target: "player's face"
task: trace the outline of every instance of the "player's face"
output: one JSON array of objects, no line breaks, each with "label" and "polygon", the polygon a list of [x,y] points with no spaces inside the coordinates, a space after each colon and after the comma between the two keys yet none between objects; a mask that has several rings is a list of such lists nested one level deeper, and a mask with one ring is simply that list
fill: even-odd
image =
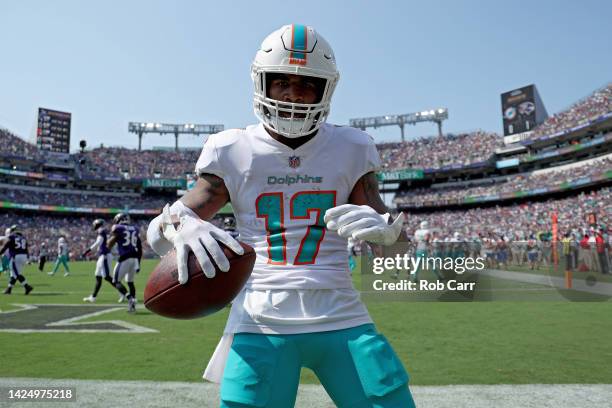
[{"label": "player's face", "polygon": [[[325,80],[320,78],[289,74],[276,73],[268,74],[267,83],[268,81],[268,96],[273,99],[283,102],[306,104],[311,104],[319,102],[322,96]],[[280,111],[280,116],[289,116],[289,113]]]}]

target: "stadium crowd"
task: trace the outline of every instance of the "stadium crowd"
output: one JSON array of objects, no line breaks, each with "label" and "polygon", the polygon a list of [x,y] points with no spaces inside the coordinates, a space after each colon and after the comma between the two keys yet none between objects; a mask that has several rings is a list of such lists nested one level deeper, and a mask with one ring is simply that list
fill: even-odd
[{"label": "stadium crowd", "polygon": [[[52,259],[55,258],[58,238],[62,235],[66,238],[69,247],[70,259],[74,260],[79,258],[83,252],[96,240],[96,233],[91,226],[95,217],[87,216],[54,216],[25,213],[5,212],[0,214],[0,235],[4,234],[4,229],[12,225],[17,225],[28,241],[29,251],[30,256],[36,257],[39,253],[41,244],[45,242],[48,251]],[[143,257],[148,258],[156,256],[146,242],[146,231],[150,218],[131,218],[140,231],[140,236],[143,241]],[[223,222],[223,216],[217,216],[211,221],[221,228]],[[112,217],[108,217],[106,226],[111,229]]]},{"label": "stadium crowd", "polygon": [[482,131],[476,131],[471,133],[455,134],[432,137],[426,137],[404,142],[394,143],[385,143],[377,145],[382,161],[384,169],[393,169],[410,167],[420,169],[435,169],[447,166],[466,166],[471,164],[488,160],[498,147],[503,146],[503,139],[495,133]]},{"label": "stadium crowd", "polygon": [[[40,245],[45,242],[50,255],[54,256],[57,245],[57,241],[62,234],[68,242],[71,259],[79,257],[96,239],[96,234],[92,228],[92,222],[95,218],[91,217],[73,216],[50,216],[34,214],[19,214],[10,212],[10,213],[0,213],[0,224],[2,231],[6,228],[12,225],[17,225],[28,241],[30,255],[37,255],[40,249]],[[134,221],[141,231],[141,237],[145,238],[148,220],[143,219],[139,219]],[[151,250],[146,246],[145,255],[151,255]]]},{"label": "stadium crowd", "polygon": [[76,207],[111,208],[152,209],[161,209],[166,203],[174,201],[174,198],[144,196],[106,195],[90,194],[84,193],[78,194],[74,194],[55,192],[44,192],[4,188],[0,190],[0,201],[7,201],[22,204],[49,205]]},{"label": "stadium crowd", "polygon": [[0,128],[0,154],[4,156],[17,156],[26,158],[32,160],[43,160],[43,156],[35,145],[27,142],[6,129]]},{"label": "stadium crowd", "polygon": [[[537,269],[541,266],[551,266],[553,262],[552,251],[552,219],[555,214],[558,220],[558,238],[557,247],[561,266],[564,270],[593,271],[601,273],[612,273],[612,188],[606,187],[594,192],[581,194],[570,198],[540,202],[533,202],[501,207],[471,209],[466,211],[449,211],[409,216],[405,227],[408,237],[414,237],[415,231],[420,228],[422,222],[426,220],[430,235],[428,249],[438,256],[468,256],[485,258],[487,266],[495,268],[511,264]],[[415,251],[417,243],[411,239],[408,251]]]},{"label": "stadium crowd", "polygon": [[569,108],[553,115],[533,130],[531,139],[537,139],[568,129],[584,124],[602,115],[612,111],[612,82],[605,87],[594,92],[590,95],[582,100],[574,104]]},{"label": "stadium crowd", "polygon": [[544,173],[527,173],[508,177],[504,182],[482,186],[471,186],[460,185],[441,188],[423,188],[407,190],[398,195],[394,199],[395,204],[406,206],[422,206],[426,203],[431,204],[444,204],[448,202],[461,202],[469,196],[485,196],[531,190],[542,188],[554,188],[583,178],[599,175],[608,171],[612,170],[612,158],[603,158],[596,163],[591,163],[578,167],[573,167],[565,170],[551,171]]},{"label": "stadium crowd", "polygon": [[[606,187],[590,193],[582,193],[574,197],[537,202],[528,202],[514,205],[472,209],[464,211],[440,211],[432,213],[409,215],[405,227],[409,236],[413,236],[422,221],[428,221],[431,229],[437,229],[440,239],[448,239],[457,235],[465,240],[480,239],[500,239],[506,242],[520,241],[550,233],[552,213],[557,213],[560,237],[569,232],[578,238],[592,237],[600,227],[606,232],[612,225],[612,188]],[[0,227],[5,228],[16,223],[23,231],[30,243],[30,254],[37,254],[41,243],[47,241],[47,247],[52,251],[56,244],[59,235],[65,235],[68,239],[73,257],[81,254],[95,239],[95,233],[90,226],[94,217],[75,216],[43,215],[32,213],[17,213],[11,211],[0,213]],[[148,219],[139,218],[135,220],[141,231],[144,240]],[[598,221],[595,230],[587,221],[590,214]],[[218,226],[222,225],[223,217],[219,216],[214,221]],[[146,245],[145,256],[154,256]]]},{"label": "stadium crowd", "polygon": [[[465,166],[490,159],[495,150],[503,145],[503,140],[498,134],[479,130],[474,132],[421,138],[405,142],[377,144],[385,170],[410,167],[421,169],[436,169],[448,166]],[[145,150],[137,152],[139,160],[134,160],[135,149],[112,147],[101,147],[72,155],[72,159],[83,175],[98,177],[102,176],[126,178],[181,178],[193,171],[193,166],[199,155],[199,149],[190,149],[178,151],[158,150]],[[535,128],[531,137],[535,139],[577,126],[608,112],[612,111],[612,83],[566,109],[550,117],[543,123]],[[43,156],[34,145],[25,141],[4,129],[0,129],[0,154],[21,156],[34,160],[44,160]]]},{"label": "stadium crowd", "polygon": [[[81,157],[86,160],[81,160],[81,170],[84,175],[102,175],[123,177],[127,172],[127,178],[152,178],[156,177],[167,178],[183,178],[187,174],[194,172],[194,167],[200,153],[200,149],[174,151],[158,150],[143,150],[138,152],[133,149],[110,147],[100,147],[83,153]],[[139,155],[138,160],[134,160],[135,154]]]},{"label": "stadium crowd", "polygon": [[597,223],[607,229],[612,226],[612,188],[606,187],[590,193],[583,193],[569,198],[492,207],[488,208],[477,208],[464,211],[441,211],[409,216],[406,225],[407,230],[412,236],[421,221],[425,220],[429,222],[430,226],[437,228],[442,236],[449,237],[458,232],[464,237],[471,237],[492,234],[498,236],[503,236],[511,240],[518,236],[524,238],[543,232],[550,232],[552,214],[557,213],[559,231],[561,235],[567,232],[581,232],[588,231],[587,215],[593,213],[597,219]]}]

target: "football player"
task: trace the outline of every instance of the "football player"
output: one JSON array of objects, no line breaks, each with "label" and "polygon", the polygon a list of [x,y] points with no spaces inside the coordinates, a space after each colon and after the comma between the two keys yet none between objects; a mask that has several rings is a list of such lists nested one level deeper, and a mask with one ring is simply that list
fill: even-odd
[{"label": "football player", "polygon": [[[110,251],[116,243],[119,256],[113,272],[113,283],[122,296],[127,296],[128,302],[128,312],[133,313],[136,309],[136,303],[134,279],[135,275],[140,269],[140,260],[142,256],[142,245],[138,228],[132,224],[128,213],[118,213],[113,220],[114,224],[111,231],[111,237],[108,242],[108,250]],[[124,278],[126,280],[129,288],[129,293],[121,282]]]},{"label": "football player", "polygon": [[[415,231],[414,238],[416,245],[415,257],[422,258],[422,262],[418,269],[417,268],[412,276],[413,282],[418,282],[420,272],[424,269],[424,265],[429,254],[430,246],[433,242],[433,231],[430,229],[428,221],[422,221],[420,224],[420,228]],[[438,280],[443,280],[443,277],[440,273],[437,268],[432,268],[432,271],[436,276]],[[437,245],[439,250],[441,244],[440,240],[438,238]]]},{"label": "football player", "polygon": [[221,383],[221,407],[294,407],[301,367],[311,368],[336,404],[342,407],[414,407],[406,371],[386,338],[379,333],[353,285],[347,262],[347,237],[385,246],[395,243],[402,229],[404,214],[392,219],[380,197],[375,172],[379,169],[380,159],[372,137],[358,129],[327,124],[331,98],[339,78],[333,51],[327,41],[311,27],[295,24],[282,27],[267,37],[256,54],[251,73],[254,86],[254,109],[260,123],[243,129],[228,130],[208,137],[196,165],[197,185],[179,201],[165,208],[149,225],[147,238],[153,249],[161,255],[176,247],[180,283],[188,280],[187,260],[189,251],[193,251],[207,277],[215,276],[214,262],[222,272],[230,268],[218,240],[239,255],[243,248],[226,232],[207,221],[228,201],[232,203],[241,239],[255,249],[257,256],[253,272],[244,288],[234,301],[223,336],[204,374],[205,378]]},{"label": "football player", "polygon": [[93,293],[90,296],[83,298],[83,301],[94,303],[101,287],[103,278],[105,280],[114,287],[113,281],[110,275],[110,273],[112,262],[112,255],[107,244],[108,232],[104,225],[104,220],[100,219],[95,219],[92,224],[93,229],[97,234],[96,241],[82,254],[82,258],[84,258],[90,253],[97,250],[98,254],[98,258],[96,263],[95,276],[96,281]]},{"label": "football player", "polygon": [[70,273],[68,262],[69,260],[69,251],[68,247],[67,242],[63,235],[58,238],[57,254],[57,258],[55,262],[53,270],[47,274],[53,276],[56,272],[61,264],[65,270],[64,277],[68,276]]},{"label": "football player", "polygon": [[22,273],[22,270],[28,259],[28,246],[27,241],[16,225],[12,225],[8,230],[9,235],[0,249],[0,255],[4,254],[5,251],[8,251],[10,273],[10,277],[8,287],[5,289],[4,294],[11,294],[13,287],[18,280],[23,287],[24,287],[26,296],[33,290],[32,286],[28,284]]},{"label": "football player", "polygon": [[44,266],[47,260],[47,247],[45,242],[41,242],[41,247],[39,251],[38,262],[39,260],[38,269],[41,272],[45,271],[44,270]]},{"label": "football player", "polygon": [[[10,261],[7,253],[2,255],[0,255],[0,274],[6,270],[10,277],[10,269],[9,267]],[[10,228],[6,228],[4,236],[0,237],[0,246],[2,246],[8,241],[8,237],[10,234]]]}]

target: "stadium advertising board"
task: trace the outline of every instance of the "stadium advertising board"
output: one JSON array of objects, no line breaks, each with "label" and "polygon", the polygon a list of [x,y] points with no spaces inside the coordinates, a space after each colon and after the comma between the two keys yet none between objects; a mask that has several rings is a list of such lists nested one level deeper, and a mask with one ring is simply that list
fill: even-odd
[{"label": "stadium advertising board", "polygon": [[164,179],[160,178],[158,179],[152,178],[154,179],[147,179],[143,180],[143,188],[174,188],[185,189],[188,182],[184,179]]},{"label": "stadium advertising board", "polygon": [[68,212],[73,213],[98,214],[115,214],[121,212],[128,212],[129,214],[142,215],[156,215],[160,213],[160,209],[135,209],[107,208],[85,207],[75,207],[51,205],[25,204],[17,203],[6,201],[0,201],[0,208],[25,210],[59,212],[64,213]]},{"label": "stadium advertising board", "polygon": [[421,169],[398,169],[400,170],[378,172],[377,177],[379,181],[401,180],[424,179],[424,171]]},{"label": "stadium advertising board", "polygon": [[516,166],[520,165],[519,164],[519,159],[517,158],[512,158],[510,159],[500,160],[496,162],[496,166],[498,169]]},{"label": "stadium advertising board", "polygon": [[0,174],[19,176],[32,178],[36,178],[40,179],[44,178],[44,174],[36,172],[29,172],[16,170],[0,168]]},{"label": "stadium advertising board", "polygon": [[508,136],[531,131],[536,126],[544,121],[548,116],[534,84],[520,88],[501,94],[502,113],[504,132],[504,136]]},{"label": "stadium advertising board", "polygon": [[71,113],[52,110],[44,108],[39,108],[38,111],[36,141],[39,149],[52,152],[63,153],[69,153],[70,145],[71,117]]}]

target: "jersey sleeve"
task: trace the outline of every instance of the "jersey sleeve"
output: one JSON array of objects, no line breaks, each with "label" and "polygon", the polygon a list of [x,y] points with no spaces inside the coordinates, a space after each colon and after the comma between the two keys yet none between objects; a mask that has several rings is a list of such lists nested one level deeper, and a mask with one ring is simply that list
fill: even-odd
[{"label": "jersey sleeve", "polygon": [[215,141],[215,135],[210,135],[204,144],[202,151],[197,161],[195,169],[195,173],[199,176],[203,174],[212,174],[217,176],[223,178],[225,174],[222,170],[219,159],[217,148]]},{"label": "jersey sleeve", "polygon": [[368,143],[365,150],[365,159],[363,163],[362,175],[371,172],[376,172],[380,171],[381,167],[381,160],[374,141],[371,136],[368,135]]},{"label": "jersey sleeve", "polygon": [[381,165],[381,160],[374,141],[370,135],[363,131],[351,128],[344,128],[343,130],[349,135],[344,139],[348,141],[347,146],[347,153],[350,158],[348,165],[351,175],[351,182],[353,186],[367,173],[380,171]]},{"label": "jersey sleeve", "polygon": [[95,242],[89,247],[90,252],[91,251],[94,251],[102,244],[103,240],[103,239],[102,235],[98,235]]}]

